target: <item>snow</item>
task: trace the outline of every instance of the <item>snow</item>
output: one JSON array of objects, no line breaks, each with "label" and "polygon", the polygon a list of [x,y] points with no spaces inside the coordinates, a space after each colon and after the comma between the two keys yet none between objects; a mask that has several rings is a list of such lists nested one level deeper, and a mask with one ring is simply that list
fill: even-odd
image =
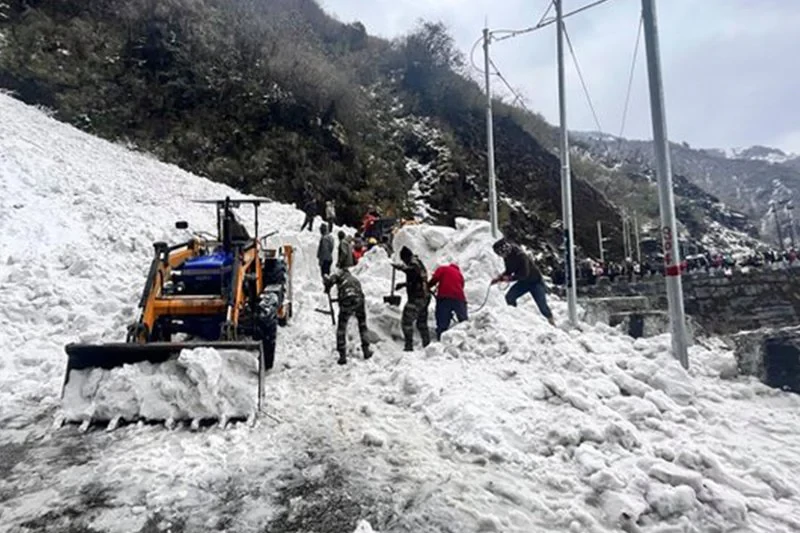
[{"label": "snow", "polygon": [[[731,378],[732,354],[716,338],[690,348],[691,370],[685,371],[670,357],[668,336],[635,340],[606,325],[552,328],[528,297],[516,310],[505,306],[501,289],[487,284],[502,266],[491,250],[488,223],[459,219],[455,228],[408,226],[397,235],[396,248],[408,244],[431,270],[442,262],[457,261],[465,274],[471,317],[425,348],[404,354],[400,340],[399,310],[381,302],[390,289],[390,258],[380,249],[371,250],[354,270],[366,290],[368,323],[377,341],[373,359],[360,360],[355,323],[349,324],[350,363],[336,365],[335,335],[328,316],[313,312],[325,302],[315,261],[316,233],[297,233],[304,215],[292,207],[275,203],[262,208],[264,231],[280,230],[274,242],[289,242],[298,249],[295,277],[295,318],[279,331],[276,365],[266,378],[266,405],[253,426],[231,423],[227,429],[126,425],[109,432],[53,428],[52,420],[63,413],[59,395],[64,366],[63,345],[76,341],[121,340],[134,312],[155,241],[181,239],[173,221],[184,218],[197,230],[213,227],[213,213],[189,200],[237,194],[230,189],[82,133],[4,95],[0,98],[0,347],[0,530],[25,531],[46,524],[49,530],[89,529],[100,532],[182,531],[462,531],[667,532],[743,531],[788,532],[800,529],[800,415],[800,397],[768,388],[748,377]],[[223,363],[218,353],[196,351],[182,362],[204,372]],[[565,303],[550,296],[557,323],[565,323]],[[213,374],[194,375],[200,387],[221,386]],[[108,400],[134,410],[122,384],[120,394]]]},{"label": "snow", "polygon": [[[418,141],[425,146],[429,153],[426,157],[431,159],[425,163],[418,160],[420,156],[406,157],[405,169],[408,174],[417,178],[408,193],[408,199],[413,208],[414,216],[421,221],[430,221],[439,215],[438,211],[430,206],[428,200],[431,191],[439,181],[442,173],[448,171],[443,169],[448,169],[452,155],[444,139],[444,134],[430,123],[430,119],[413,115],[391,118],[392,127],[396,130],[395,135],[406,135],[413,136]],[[394,113],[402,109],[393,107],[391,112]]]},{"label": "snow", "polygon": [[230,350],[220,352],[212,348],[199,348],[192,350],[183,350],[177,359],[158,365],[146,362],[135,365],[127,365],[109,370],[97,368],[71,372],[68,385],[65,389],[62,407],[65,419],[71,421],[100,420],[113,420],[116,416],[126,421],[147,420],[198,420],[212,418],[224,420],[232,418],[251,418],[257,410],[257,360],[252,353]]},{"label": "snow", "polygon": [[745,148],[740,147],[736,148],[732,148],[724,150],[725,156],[729,159],[743,159],[755,161],[763,161],[772,164],[781,164],[798,157],[796,154],[787,154],[778,149],[760,146],[753,146]]}]

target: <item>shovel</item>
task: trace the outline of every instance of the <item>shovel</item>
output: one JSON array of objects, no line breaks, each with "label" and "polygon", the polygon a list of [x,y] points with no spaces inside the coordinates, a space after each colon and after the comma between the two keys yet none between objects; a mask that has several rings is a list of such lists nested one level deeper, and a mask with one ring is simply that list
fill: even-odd
[{"label": "shovel", "polygon": [[396,270],[394,267],[392,270],[391,285],[391,294],[388,296],[384,296],[383,301],[388,304],[392,306],[398,306],[401,301],[401,297],[394,294],[395,288],[395,276]]},{"label": "shovel", "polygon": [[333,325],[336,325],[336,321],[333,306],[333,302],[339,300],[333,300],[328,292],[327,296],[329,304],[329,309],[321,309],[317,308],[313,310],[322,314],[331,315]]},{"label": "shovel", "polygon": [[327,297],[328,295],[329,308],[332,320],[332,323],[335,327],[336,323],[336,320],[334,312],[333,304],[333,300],[328,292]]}]

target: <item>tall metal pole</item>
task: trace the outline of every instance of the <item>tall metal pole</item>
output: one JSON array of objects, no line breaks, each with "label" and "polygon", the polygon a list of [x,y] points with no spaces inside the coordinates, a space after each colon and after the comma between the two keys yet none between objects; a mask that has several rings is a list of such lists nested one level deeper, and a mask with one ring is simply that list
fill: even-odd
[{"label": "tall metal pole", "polygon": [[636,251],[637,263],[641,264],[641,248],[639,228],[638,218],[638,214],[634,211],[634,233],[636,245]]},{"label": "tall metal pole", "polygon": [[784,243],[783,234],[781,226],[781,221],[780,221],[778,209],[774,203],[773,206],[773,212],[775,220],[776,226],[777,235],[779,242],[781,251],[785,251]]},{"label": "tall metal pole", "polygon": [[647,60],[654,145],[656,160],[656,172],[659,188],[659,197],[661,221],[662,243],[664,254],[666,281],[672,340],[673,355],[678,359],[684,368],[688,368],[688,340],[686,331],[680,263],[680,254],[674,205],[672,177],[666,123],[656,13],[654,0],[642,0],[642,13]]},{"label": "tall metal pole", "polygon": [[598,241],[599,247],[600,260],[603,264],[605,262],[604,255],[603,241],[602,230],[602,223],[598,219],[597,224]]},{"label": "tall metal pole", "polygon": [[786,206],[786,210],[787,210],[790,227],[790,236],[792,249],[796,251],[796,241],[795,226],[793,218],[793,212],[794,206],[791,200]]},{"label": "tall metal pole", "polygon": [[630,248],[629,243],[629,237],[628,226],[629,222],[626,214],[623,212],[622,219],[622,224],[623,246],[623,260],[627,259],[629,256],[629,252]]},{"label": "tall metal pole", "polygon": [[495,166],[495,155],[493,131],[493,123],[492,100],[490,81],[490,65],[489,52],[490,36],[488,28],[484,28],[483,33],[483,44],[485,60],[485,82],[487,103],[486,108],[487,148],[487,156],[489,187],[489,203],[491,232],[493,238],[497,238],[499,233],[498,228],[497,205]]},{"label": "tall metal pole", "polygon": [[573,222],[569,143],[567,125],[565,77],[563,36],[564,32],[562,4],[561,0],[554,0],[556,11],[557,39],[558,73],[560,124],[560,147],[561,169],[562,199],[562,210],[564,222],[564,236],[568,277],[567,293],[569,321],[572,326],[577,326],[577,307],[576,272],[573,239]]}]

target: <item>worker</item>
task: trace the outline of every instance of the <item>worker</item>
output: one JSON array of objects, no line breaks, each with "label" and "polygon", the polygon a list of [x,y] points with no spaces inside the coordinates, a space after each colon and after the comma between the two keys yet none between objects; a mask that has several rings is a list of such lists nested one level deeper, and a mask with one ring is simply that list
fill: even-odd
[{"label": "worker", "polygon": [[362,219],[362,224],[361,231],[364,236],[368,237],[373,236],[374,230],[374,226],[376,222],[380,217],[379,211],[374,206],[370,206],[366,213]]},{"label": "worker", "polygon": [[505,298],[508,305],[516,307],[517,300],[526,293],[531,294],[541,313],[551,325],[555,326],[555,322],[551,311],[547,304],[546,297],[546,291],[541,273],[529,255],[518,246],[503,238],[494,243],[493,249],[496,254],[503,258],[505,265],[505,269],[503,273],[494,278],[490,283],[494,284],[503,281],[511,281],[515,282],[508,291]]},{"label": "worker", "polygon": [[429,286],[432,291],[436,287],[436,306],[435,311],[437,340],[441,340],[442,333],[448,329],[454,314],[459,323],[468,319],[467,304],[464,291],[465,281],[459,267],[455,263],[451,263],[437,267],[429,282]]},{"label": "worker", "polygon": [[335,204],[333,200],[327,200],[325,203],[325,218],[332,228],[335,223],[336,219],[336,215]]},{"label": "worker", "polygon": [[324,277],[329,275],[333,260],[333,252],[335,244],[334,239],[330,232],[327,224],[323,223],[320,227],[321,236],[319,242],[317,252],[317,256],[322,276]]},{"label": "worker", "polygon": [[249,234],[245,227],[238,219],[235,215],[233,211],[229,211],[229,227],[230,237],[231,241],[246,241],[250,239]]},{"label": "worker", "polygon": [[339,241],[338,249],[337,266],[338,269],[346,269],[355,265],[354,261],[351,242],[349,237],[341,229],[338,233]]},{"label": "worker", "polygon": [[400,252],[401,263],[391,265],[396,269],[405,273],[407,282],[396,284],[396,290],[407,289],[407,302],[402,312],[401,323],[405,344],[404,350],[408,352],[413,350],[413,332],[415,323],[420,333],[423,347],[427,346],[430,342],[430,338],[428,326],[428,308],[430,301],[427,272],[420,259],[407,247],[403,246]]},{"label": "worker", "polygon": [[346,332],[348,322],[353,315],[357,318],[364,360],[369,359],[373,355],[369,345],[364,296],[360,282],[348,269],[342,269],[324,279],[325,292],[329,293],[332,286],[337,285],[337,297],[339,308],[337,331],[337,351],[339,355],[338,364],[342,365],[347,363],[346,350]]},{"label": "worker", "polygon": [[307,226],[309,229],[309,231],[313,231],[313,223],[317,208],[316,201],[313,196],[309,196],[306,202],[304,203],[303,210],[305,214],[305,218],[300,230],[302,232]]},{"label": "worker", "polygon": [[358,264],[358,263],[363,256],[366,251],[362,237],[355,237],[353,244],[353,258],[354,264]]},{"label": "worker", "polygon": [[393,254],[393,250],[391,240],[389,235],[385,235],[381,237],[380,247],[381,246],[386,251],[387,255],[391,256]]}]

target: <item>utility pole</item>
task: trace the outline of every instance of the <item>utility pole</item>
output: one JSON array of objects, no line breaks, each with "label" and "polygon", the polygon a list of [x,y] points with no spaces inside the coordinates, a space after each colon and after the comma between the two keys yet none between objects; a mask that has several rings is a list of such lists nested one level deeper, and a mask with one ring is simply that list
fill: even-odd
[{"label": "utility pole", "polygon": [[496,181],[495,170],[495,156],[493,130],[493,123],[492,100],[490,81],[490,60],[489,56],[490,34],[488,28],[484,28],[483,33],[483,44],[485,60],[485,82],[487,103],[486,108],[487,140],[487,156],[489,187],[489,198],[490,220],[492,237],[497,239],[498,233]]},{"label": "utility pole", "polygon": [[783,235],[778,209],[775,203],[773,203],[772,208],[775,220],[776,226],[777,235],[779,242],[781,251],[785,251]]},{"label": "utility pole", "polygon": [[657,21],[655,7],[655,0],[642,0],[642,14],[647,58],[651,112],[656,163],[656,172],[659,188],[662,242],[664,254],[667,294],[671,325],[673,354],[680,362],[683,367],[688,369],[688,343],[685,320],[677,229],[675,214],[671,168],[666,123]]},{"label": "utility pole", "polygon": [[629,237],[628,227],[629,221],[627,216],[623,211],[622,220],[622,225],[623,247],[623,259],[627,259],[630,255],[629,250],[630,250]]},{"label": "utility pole", "polygon": [[641,264],[641,249],[639,227],[638,218],[638,214],[634,211],[634,233],[636,245],[636,251],[637,263]]},{"label": "utility pole", "polygon": [[599,247],[600,260],[603,264],[605,262],[604,253],[603,241],[602,228],[602,223],[599,219],[597,222],[598,243]]},{"label": "utility pole", "polygon": [[563,36],[564,32],[562,4],[562,0],[554,0],[556,11],[557,39],[558,73],[560,124],[560,148],[561,170],[562,200],[562,210],[564,222],[565,264],[567,272],[567,295],[569,320],[572,327],[577,326],[577,303],[576,272],[573,239],[573,222],[570,162],[566,107],[565,77]]},{"label": "utility pole", "polygon": [[791,200],[786,204],[786,210],[787,210],[790,228],[790,236],[792,249],[796,251],[796,241],[795,226],[793,218],[793,212],[794,206]]}]

